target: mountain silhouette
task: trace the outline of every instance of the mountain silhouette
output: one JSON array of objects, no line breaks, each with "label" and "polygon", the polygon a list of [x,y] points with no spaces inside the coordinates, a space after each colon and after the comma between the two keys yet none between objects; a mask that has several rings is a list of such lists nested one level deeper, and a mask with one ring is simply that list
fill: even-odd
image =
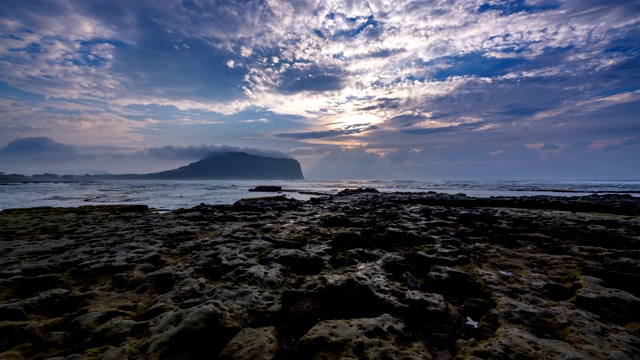
[{"label": "mountain silhouette", "polygon": [[132,178],[185,180],[213,180],[217,179],[232,180],[296,180],[304,178],[299,162],[295,159],[267,157],[240,152],[219,152],[211,154],[200,160],[179,168],[162,172],[139,175],[120,175],[123,177]]}]

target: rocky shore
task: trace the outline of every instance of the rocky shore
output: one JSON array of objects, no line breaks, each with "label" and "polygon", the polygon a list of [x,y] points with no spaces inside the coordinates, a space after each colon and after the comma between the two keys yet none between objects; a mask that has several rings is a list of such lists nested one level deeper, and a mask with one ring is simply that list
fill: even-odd
[{"label": "rocky shore", "polygon": [[143,206],[116,206],[16,209],[0,211],[0,358],[15,359],[390,359],[640,359],[640,198],[612,195],[578,197],[472,198],[461,195],[380,193],[370,189],[349,191],[304,202],[283,197],[242,200],[231,206],[202,206],[169,212],[158,212]]}]

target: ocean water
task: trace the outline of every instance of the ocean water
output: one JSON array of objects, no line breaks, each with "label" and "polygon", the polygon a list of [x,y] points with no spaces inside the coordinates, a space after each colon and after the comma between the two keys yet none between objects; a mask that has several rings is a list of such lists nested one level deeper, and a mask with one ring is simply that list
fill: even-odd
[{"label": "ocean water", "polygon": [[272,193],[249,192],[249,189],[259,185],[281,186],[286,191],[282,193],[289,197],[304,200],[324,194],[331,195],[347,188],[372,187],[382,192],[423,192],[432,191],[446,193],[464,193],[470,196],[486,197],[493,196],[528,196],[539,195],[574,196],[611,193],[628,194],[640,197],[640,180],[636,181],[362,181],[316,181],[310,180],[288,181],[224,181],[220,180],[198,181],[129,180],[125,181],[103,181],[55,182],[0,184],[0,209],[34,207],[41,206],[70,207],[86,205],[131,204],[144,204],[156,209],[169,210],[192,207],[202,203],[209,204],[231,204],[240,199],[244,198],[275,195]]}]

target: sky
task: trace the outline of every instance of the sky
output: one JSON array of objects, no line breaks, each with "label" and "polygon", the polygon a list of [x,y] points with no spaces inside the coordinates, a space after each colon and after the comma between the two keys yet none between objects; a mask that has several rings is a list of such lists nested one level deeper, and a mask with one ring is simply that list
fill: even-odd
[{"label": "sky", "polygon": [[1,0],[0,9],[0,172],[31,174],[50,172],[62,174],[143,173],[175,168],[199,159],[211,151],[239,151],[298,159],[307,179],[485,180],[596,179],[640,179],[640,0],[520,0],[332,1],[104,0]]}]

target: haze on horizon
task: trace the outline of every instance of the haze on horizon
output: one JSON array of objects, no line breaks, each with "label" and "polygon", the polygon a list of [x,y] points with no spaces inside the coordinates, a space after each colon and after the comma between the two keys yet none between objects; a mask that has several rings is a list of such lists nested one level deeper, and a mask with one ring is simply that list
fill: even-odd
[{"label": "haze on horizon", "polygon": [[6,173],[143,173],[172,169],[197,160],[210,151],[246,151],[257,154],[293,157],[300,161],[307,179],[640,179],[640,0],[553,0],[299,1],[271,0],[243,1],[184,0],[158,1],[4,0],[0,5],[0,171]]}]

